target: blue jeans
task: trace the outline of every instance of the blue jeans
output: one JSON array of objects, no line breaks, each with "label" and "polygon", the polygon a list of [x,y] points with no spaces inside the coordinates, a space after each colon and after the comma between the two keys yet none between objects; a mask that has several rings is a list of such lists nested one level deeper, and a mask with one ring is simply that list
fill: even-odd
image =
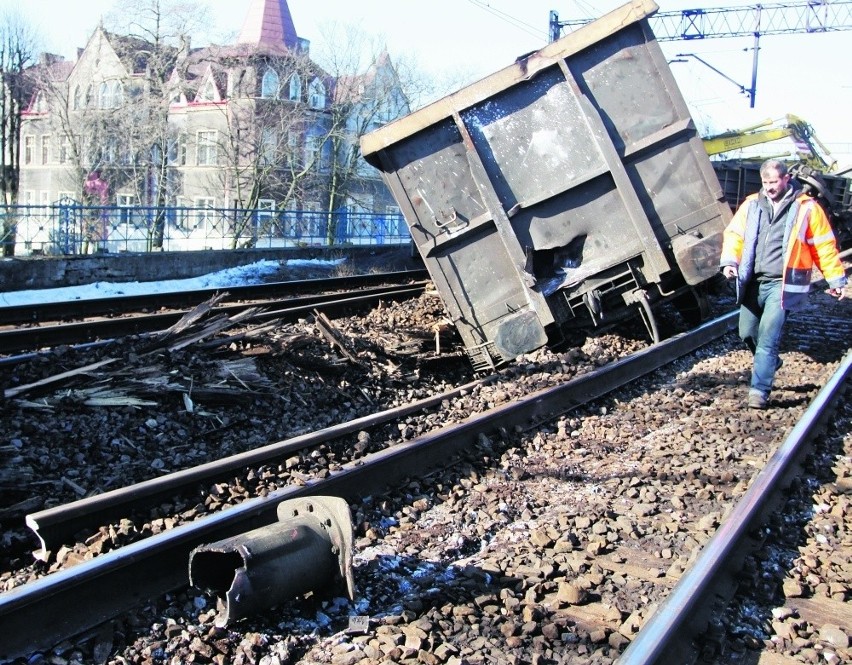
[{"label": "blue jeans", "polygon": [[760,390],[766,396],[771,390],[778,365],[779,350],[783,327],[788,313],[781,307],[782,280],[760,282],[754,280],[746,287],[746,291],[740,311],[739,324],[739,335],[754,355],[753,367],[750,385],[752,389]]}]

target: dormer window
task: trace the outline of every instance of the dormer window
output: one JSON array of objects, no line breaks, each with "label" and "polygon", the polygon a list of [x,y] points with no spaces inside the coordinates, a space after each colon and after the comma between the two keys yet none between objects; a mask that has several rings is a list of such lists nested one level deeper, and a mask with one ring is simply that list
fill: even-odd
[{"label": "dormer window", "polygon": [[39,91],[37,94],[33,104],[33,111],[37,113],[43,113],[47,111],[47,104],[46,97],[43,91]]},{"label": "dormer window", "polygon": [[196,102],[208,102],[216,100],[216,89],[213,81],[208,79],[200,90],[196,97]]}]

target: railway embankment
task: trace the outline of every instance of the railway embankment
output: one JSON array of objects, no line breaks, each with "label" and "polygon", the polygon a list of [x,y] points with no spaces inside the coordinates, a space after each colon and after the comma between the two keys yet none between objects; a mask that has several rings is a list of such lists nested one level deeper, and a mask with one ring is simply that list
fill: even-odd
[{"label": "railway embankment", "polygon": [[101,281],[117,282],[191,278],[225,269],[247,265],[260,261],[277,261],[285,266],[288,261],[318,259],[325,260],[344,259],[344,263],[387,266],[388,262],[401,264],[415,262],[407,245],[402,247],[394,246],[333,247],[298,247],[274,249],[249,249],[135,253],[109,253],[67,256],[36,256],[14,257],[0,260],[0,291],[4,292],[83,285]]}]

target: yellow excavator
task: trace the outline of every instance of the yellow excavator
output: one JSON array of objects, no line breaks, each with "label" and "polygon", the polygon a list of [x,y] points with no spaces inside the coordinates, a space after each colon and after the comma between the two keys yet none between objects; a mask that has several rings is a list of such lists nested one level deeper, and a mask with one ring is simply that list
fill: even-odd
[{"label": "yellow excavator", "polygon": [[[792,139],[799,162],[825,173],[830,173],[836,169],[837,163],[831,156],[829,151],[816,136],[810,124],[793,114],[787,114],[782,123],[771,119],[741,130],[730,131],[703,138],[705,148],[710,156],[718,155],[751,146],[787,138]],[[763,161],[761,157],[749,157],[756,161]],[[777,155],[779,159],[784,155]]]}]

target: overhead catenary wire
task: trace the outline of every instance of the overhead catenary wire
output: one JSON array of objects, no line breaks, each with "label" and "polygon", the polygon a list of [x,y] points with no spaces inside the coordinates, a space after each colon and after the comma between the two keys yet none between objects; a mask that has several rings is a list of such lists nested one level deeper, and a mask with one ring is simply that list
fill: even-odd
[{"label": "overhead catenary wire", "polygon": [[503,11],[492,7],[491,3],[481,0],[467,0],[473,5],[487,12],[526,33],[532,36],[540,39],[544,43],[547,39],[547,32],[515,17],[514,17]]}]

